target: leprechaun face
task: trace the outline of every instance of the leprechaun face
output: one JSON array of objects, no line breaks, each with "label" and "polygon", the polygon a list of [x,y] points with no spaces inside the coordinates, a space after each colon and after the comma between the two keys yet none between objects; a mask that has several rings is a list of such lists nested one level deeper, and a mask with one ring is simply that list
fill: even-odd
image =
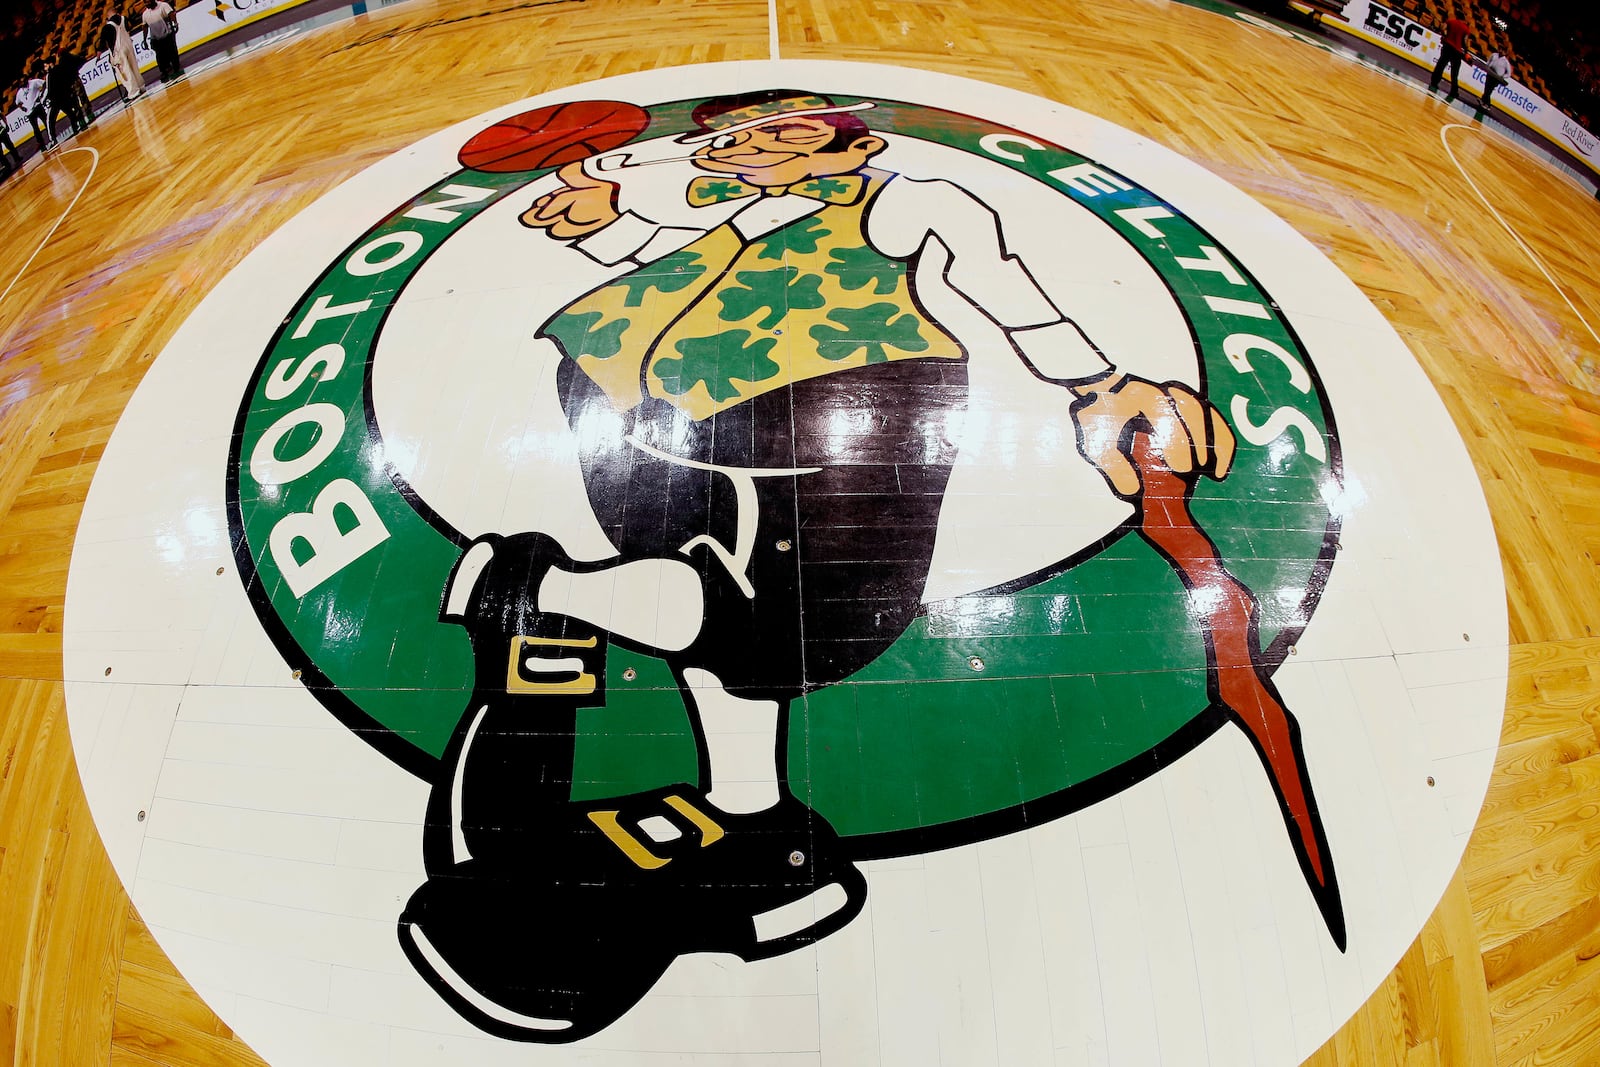
[{"label": "leprechaun face", "polygon": [[847,146],[838,146],[839,130],[817,117],[778,117],[768,124],[715,137],[694,153],[697,167],[715,173],[733,175],[752,185],[765,188],[790,185],[809,179],[854,172],[886,146],[882,139],[869,135],[859,136]]}]

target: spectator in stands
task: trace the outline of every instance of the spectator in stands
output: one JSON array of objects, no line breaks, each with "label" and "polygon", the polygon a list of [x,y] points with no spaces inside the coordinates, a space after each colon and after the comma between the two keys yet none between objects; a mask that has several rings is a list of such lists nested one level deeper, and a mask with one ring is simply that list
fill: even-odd
[{"label": "spectator in stands", "polygon": [[79,71],[86,61],[80,57],[63,50],[57,53],[46,74],[46,79],[51,106],[50,111],[52,122],[56,111],[63,113],[68,120],[73,133],[87,131],[89,124],[81,98],[82,85]]},{"label": "spectator in stands", "polygon": [[1490,99],[1495,89],[1507,82],[1511,75],[1511,63],[1500,51],[1494,51],[1491,56],[1485,69],[1486,83],[1474,119],[1479,122],[1490,106]]},{"label": "spectator in stands", "polygon": [[148,39],[155,53],[163,84],[183,75],[179,56],[177,42],[178,19],[174,9],[164,0],[144,0],[143,21]]},{"label": "spectator in stands", "polygon": [[100,39],[102,48],[109,53],[111,64],[124,102],[130,102],[140,96],[144,90],[143,79],[139,72],[138,60],[127,26],[127,19],[115,10],[114,6],[108,5],[106,11],[106,21],[102,28]]},{"label": "spectator in stands", "polygon": [[53,145],[52,126],[48,109],[46,85],[36,66],[31,74],[22,80],[16,94],[17,106],[23,111],[34,130],[36,146],[41,153]]},{"label": "spectator in stands", "polygon": [[1446,66],[1450,67],[1451,90],[1446,99],[1453,100],[1457,98],[1459,87],[1458,83],[1460,64],[1467,47],[1467,36],[1470,30],[1468,23],[1458,17],[1452,17],[1447,20],[1442,34],[1440,55],[1429,84],[1429,92],[1436,92]]}]

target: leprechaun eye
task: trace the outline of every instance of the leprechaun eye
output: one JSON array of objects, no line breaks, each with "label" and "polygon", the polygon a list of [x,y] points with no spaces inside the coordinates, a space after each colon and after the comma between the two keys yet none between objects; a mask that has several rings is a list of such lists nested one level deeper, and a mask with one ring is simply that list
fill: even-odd
[{"label": "leprechaun eye", "polygon": [[731,147],[737,142],[737,138],[731,134],[724,134],[714,139],[711,143],[712,149],[721,149]]}]

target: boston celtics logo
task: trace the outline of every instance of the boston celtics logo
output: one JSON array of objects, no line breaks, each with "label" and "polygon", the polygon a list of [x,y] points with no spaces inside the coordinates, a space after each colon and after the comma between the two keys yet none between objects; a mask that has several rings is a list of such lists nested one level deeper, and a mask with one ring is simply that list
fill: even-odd
[{"label": "boston celtics logo", "polygon": [[[860,912],[868,890],[855,860],[992,835],[1074,808],[1078,791],[1133,779],[1223,724],[1247,731],[1332,940],[1346,939],[1334,868],[1292,715],[1270,680],[1297,628],[1265,623],[1254,587],[1297,589],[1301,619],[1316,605],[1336,527],[1317,488],[1337,479],[1335,434],[1306,357],[1269,295],[1181,212],[1090,158],[966,115],[895,101],[776,89],[642,107],[611,101],[553,105],[496,124],[463,147],[465,168],[402,205],[312,287],[269,349],[241,411],[229,491],[239,562],[265,623],[328,705],[434,783],[423,847],[430,875],[398,920],[406,953],[443,996],[485,1029],[535,1040],[575,1040],[614,1022],[680,954],[707,950],[760,959],[827,936]],[[428,255],[485,207],[519,197],[528,258],[585,256],[604,269],[600,284],[558,291],[535,334],[548,356],[507,388],[553,389],[568,420],[588,501],[614,552],[580,559],[544,529],[466,535],[436,513],[389,458],[368,382],[388,306]],[[1106,541],[1061,544],[1049,529],[1021,573],[930,598],[943,507],[972,407],[974,364],[1013,360],[1057,393],[1052,463],[1086,460],[1133,513]],[[1162,274],[1190,325],[1201,371],[1197,384],[1156,380],[1110,360],[1034,266],[1010,250],[1003,211],[943,177],[888,169],[891,140],[923,138],[995,160],[1087,207]],[[1094,648],[1093,618],[1075,639],[1047,632],[1001,653],[936,634],[938,622],[1126,593],[1173,622],[1129,654]],[[948,676],[954,657],[962,684],[913,686],[903,710],[952,739],[928,769],[839,733],[868,728],[877,691]],[[1237,536],[1264,479],[1294,485],[1298,514],[1261,567]],[[1141,669],[1091,739],[1057,721],[1098,674]],[[1041,763],[1023,780],[1015,759],[966,755],[999,732],[1002,752],[1094,745],[1100,766]],[[674,722],[678,752],[627,753],[641,716]],[[954,303],[986,327],[966,339],[939,312]],[[458,672],[456,685],[418,684],[443,660]],[[615,794],[614,765],[644,789]]]},{"label": "boston celtics logo", "polygon": [[[440,139],[408,189],[397,165],[339,239],[237,364],[223,499],[245,627],[271,640],[278,700],[319,707],[366,747],[360,762],[394,769],[420,807],[403,834],[379,835],[409,873],[361,914],[388,930],[376,970],[413,975],[472,1032],[523,1042],[623,1041],[651,996],[679,996],[698,959],[748,968],[889,936],[895,871],[1013,840],[1043,856],[1084,810],[1147,794],[1220,744],[1228,751],[1261,868],[1242,895],[1309,920],[1292,942],[1308,968],[1340,967],[1381,880],[1346,810],[1367,760],[1381,777],[1396,759],[1348,755],[1373,728],[1326,692],[1411,693],[1340,666],[1394,620],[1360,607],[1368,563],[1346,563],[1344,541],[1386,476],[1346,471],[1345,408],[1325,382],[1393,341],[1308,342],[1338,333],[1290,277],[1263,275],[1258,241],[1215,232],[1219,211],[1160,164],[1142,173],[1099,128],[1079,136],[831,76],[837,68],[777,65],[758,87],[649,78],[499,113]],[[1180,905],[1196,928],[1237,921],[1225,894]],[[1479,648],[1500,641],[1494,606],[1419,629],[1480,627]],[[1467,736],[1491,738],[1499,700],[1488,687]],[[1322,674],[1295,689],[1279,682],[1295,658]],[[1039,875],[1041,915],[1071,916]],[[1462,786],[1475,812],[1482,767]]]}]

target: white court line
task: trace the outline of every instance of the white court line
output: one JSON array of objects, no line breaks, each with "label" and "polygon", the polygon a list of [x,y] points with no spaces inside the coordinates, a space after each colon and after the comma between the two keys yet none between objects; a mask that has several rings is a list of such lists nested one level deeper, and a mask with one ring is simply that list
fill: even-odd
[{"label": "white court line", "polygon": [[1576,307],[1539,258],[1510,224],[1505,220],[1484,195],[1465,168],[1459,162],[1450,147],[1446,134],[1449,129],[1473,129],[1466,124],[1450,123],[1442,126],[1440,132],[1441,142],[1448,156],[1479,199],[1545,277],[1596,341],[1600,344],[1600,335]]},{"label": "white court line", "polygon": [[776,0],[768,0],[769,32],[770,59],[775,60],[780,59],[778,33]]},{"label": "white court line", "polygon": [[90,170],[82,185],[66,209],[53,225],[4,291],[0,293],[0,303],[5,299],[75,206],[92,179],[97,169],[99,158],[98,151],[91,147],[84,146],[64,150],[61,155],[70,154],[74,152],[89,152],[93,158]]}]

